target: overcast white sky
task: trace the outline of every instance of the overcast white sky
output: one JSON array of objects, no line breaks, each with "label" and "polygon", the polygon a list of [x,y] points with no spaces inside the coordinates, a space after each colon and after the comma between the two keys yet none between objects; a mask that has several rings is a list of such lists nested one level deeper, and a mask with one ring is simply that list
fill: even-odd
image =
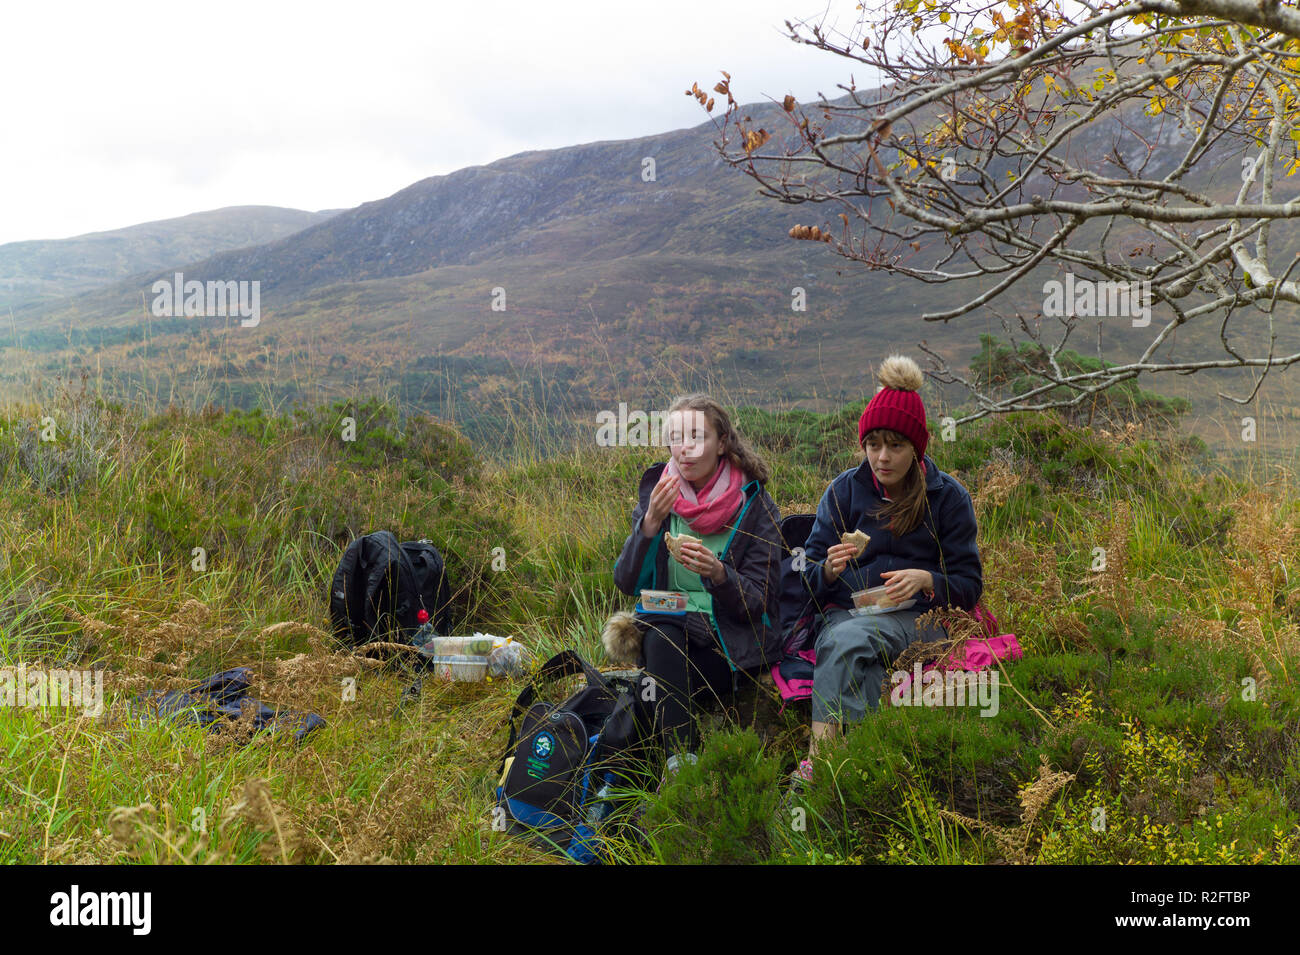
[{"label": "overcast white sky", "polygon": [[782,37],[784,20],[827,16],[847,30],[856,17],[854,0],[532,0],[479,0],[469,3],[354,0],[350,3],[230,2],[198,5],[170,2],[53,3],[6,3],[0,18],[0,105],[0,242],[70,236],[231,205],[260,204],[315,209],[348,207],[386,196],[422,178],[528,150],[644,135],[699,124],[707,114],[682,92],[694,81],[710,89],[725,68],[742,103],[792,93],[803,101],[848,82],[852,63]]}]

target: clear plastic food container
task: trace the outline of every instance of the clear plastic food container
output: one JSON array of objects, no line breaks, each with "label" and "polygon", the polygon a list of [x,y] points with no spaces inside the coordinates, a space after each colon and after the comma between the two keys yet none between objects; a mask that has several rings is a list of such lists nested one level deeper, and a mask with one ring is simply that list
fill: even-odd
[{"label": "clear plastic food container", "polygon": [[886,593],[886,585],[853,592],[852,596],[854,607],[853,614],[867,614],[906,609],[914,605],[916,601],[910,598],[900,602],[893,601]]},{"label": "clear plastic food container", "polygon": [[433,656],[431,661],[435,678],[460,682],[474,682],[484,680],[488,667],[488,657],[459,654]]},{"label": "clear plastic food container", "polygon": [[641,590],[640,606],[643,611],[653,613],[684,613],[687,605],[687,597],[685,593],[671,591]]}]

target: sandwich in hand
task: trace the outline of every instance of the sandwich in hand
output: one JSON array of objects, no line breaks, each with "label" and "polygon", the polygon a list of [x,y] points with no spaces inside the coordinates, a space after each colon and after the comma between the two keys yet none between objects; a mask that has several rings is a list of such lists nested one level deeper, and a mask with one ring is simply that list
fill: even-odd
[{"label": "sandwich in hand", "polygon": [[852,544],[856,549],[855,558],[861,556],[868,544],[870,539],[869,535],[860,530],[855,530],[851,532],[846,532],[841,535],[841,544]]},{"label": "sandwich in hand", "polygon": [[665,532],[665,542],[671,555],[680,563],[681,557],[682,545],[688,541],[693,542],[698,544],[703,543],[701,539],[688,534],[675,535],[670,532]]}]

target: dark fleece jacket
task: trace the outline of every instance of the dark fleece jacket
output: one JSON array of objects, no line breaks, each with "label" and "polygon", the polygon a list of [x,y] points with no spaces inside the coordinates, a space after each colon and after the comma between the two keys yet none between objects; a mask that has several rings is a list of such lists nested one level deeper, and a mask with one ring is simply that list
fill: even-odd
[{"label": "dark fleece jacket", "polygon": [[[934,598],[921,591],[915,595],[917,612],[947,606],[972,610],[982,595],[982,567],[976,541],[976,519],[970,495],[959,481],[938,469],[929,455],[925,456],[927,509],[920,524],[907,534],[898,538],[870,515],[886,504],[876,486],[868,461],[835,477],[818,504],[816,519],[805,546],[807,564],[803,575],[808,594],[821,609],[852,606],[851,594],[855,591],[884,584],[881,571],[914,568],[928,570],[934,578]],[[858,528],[872,537],[863,555],[850,561],[834,584],[826,586],[821,568],[829,547],[839,542],[841,533]]]},{"label": "dark fleece jacket", "polygon": [[[781,547],[778,532],[779,510],[758,481],[750,481],[744,488],[745,499],[741,514],[722,561],[727,579],[719,585],[706,578],[703,585],[713,598],[714,615],[726,654],[735,669],[751,671],[761,666],[774,664],[782,657],[779,645]],[[669,555],[663,537],[667,521],[654,538],[646,538],[641,532],[641,522],[648,508],[650,495],[667,462],[647,468],[640,482],[638,502],[632,513],[632,529],[614,566],[615,583],[623,593],[635,596],[643,589],[666,589]]]}]

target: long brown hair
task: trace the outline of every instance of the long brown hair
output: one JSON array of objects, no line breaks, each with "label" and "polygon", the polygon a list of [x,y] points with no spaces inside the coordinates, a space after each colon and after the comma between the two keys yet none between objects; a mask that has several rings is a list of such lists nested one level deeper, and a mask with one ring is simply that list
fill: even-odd
[{"label": "long brown hair", "polygon": [[862,441],[861,447],[866,460],[866,442],[873,437],[882,441],[902,441],[913,453],[912,462],[904,476],[901,491],[892,495],[890,500],[872,516],[877,520],[890,519],[887,529],[896,536],[907,535],[920,524],[928,507],[925,478],[921,471],[920,464],[921,459],[915,454],[915,447],[907,437],[891,429],[876,428],[867,432]]},{"label": "long brown hair", "polygon": [[676,397],[669,407],[668,413],[685,410],[700,411],[704,413],[711,426],[725,444],[724,455],[732,465],[739,468],[749,478],[765,486],[770,476],[769,469],[762,459],[735,428],[726,410],[715,400],[702,392]]}]

